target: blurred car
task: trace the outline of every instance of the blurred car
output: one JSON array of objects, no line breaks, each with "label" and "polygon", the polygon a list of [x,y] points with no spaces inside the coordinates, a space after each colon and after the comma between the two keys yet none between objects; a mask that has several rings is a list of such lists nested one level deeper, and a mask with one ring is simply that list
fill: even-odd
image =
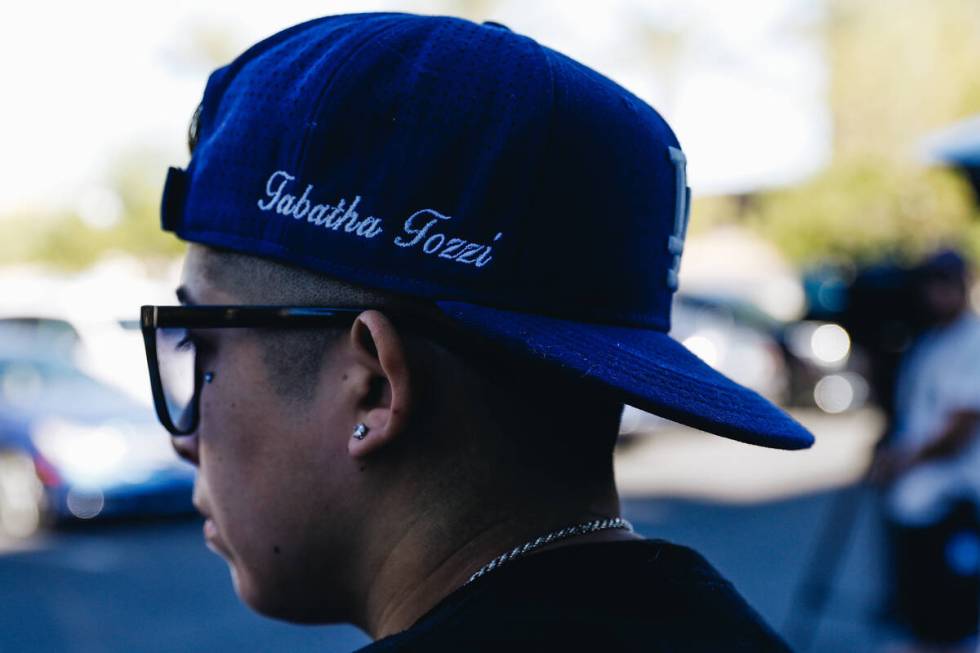
[{"label": "blurred car", "polygon": [[11,339],[1,339],[0,344],[0,531],[13,536],[28,536],[43,524],[113,515],[184,513],[192,511],[191,497],[194,474],[191,466],[177,458],[170,445],[169,439],[150,410],[118,390],[92,378],[59,355],[52,356],[26,346],[21,352],[10,351]]},{"label": "blurred car", "polygon": [[5,316],[0,319],[0,351],[15,352],[35,352],[52,358],[61,357],[72,359],[81,342],[81,337],[77,329],[67,320],[54,317],[26,316]]},{"label": "blurred car", "polygon": [[[672,311],[672,326],[670,334],[706,363],[735,381],[778,403],[782,403],[788,390],[789,382],[785,358],[779,342],[770,331],[756,322],[757,317],[745,314],[747,307],[709,297],[684,294],[675,296]],[[620,431],[625,435],[655,431],[665,428],[670,422],[627,405],[623,414]]]},{"label": "blurred car", "polygon": [[[718,296],[680,294],[675,297],[672,312],[672,336],[709,365],[740,384],[750,388],[779,405],[790,407],[816,407],[825,412],[838,413],[862,407],[868,398],[868,386],[861,361],[854,357],[848,332],[837,323],[816,321],[785,322],[774,318],[747,301]],[[624,411],[620,429],[623,434],[655,431],[666,427],[670,422],[628,406]]]}]

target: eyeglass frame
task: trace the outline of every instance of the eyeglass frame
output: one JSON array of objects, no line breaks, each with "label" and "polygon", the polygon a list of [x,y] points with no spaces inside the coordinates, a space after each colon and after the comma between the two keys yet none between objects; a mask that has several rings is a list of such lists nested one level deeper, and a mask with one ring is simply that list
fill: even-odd
[{"label": "eyeglass frame", "polygon": [[[146,354],[154,407],[159,421],[173,437],[181,437],[193,434],[199,425],[200,415],[199,407],[203,375],[194,369],[194,389],[187,409],[192,410],[190,426],[184,429],[177,427],[170,413],[160,372],[156,333],[158,328],[208,329],[217,328],[262,328],[291,329],[346,325],[363,312],[378,307],[326,307],[263,305],[194,305],[174,306],[142,305],[140,313],[140,323]],[[400,314],[394,319],[398,323],[424,321],[427,327],[442,327],[442,335],[450,335],[449,340],[454,341],[445,324],[440,324],[434,319]]]}]

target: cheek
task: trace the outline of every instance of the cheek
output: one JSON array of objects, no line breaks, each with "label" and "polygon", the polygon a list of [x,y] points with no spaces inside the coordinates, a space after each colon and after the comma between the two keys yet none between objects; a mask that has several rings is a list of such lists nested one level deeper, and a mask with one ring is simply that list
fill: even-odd
[{"label": "cheek", "polygon": [[[233,358],[236,365],[214,364],[215,380],[202,391],[199,448],[201,489],[225,545],[238,595],[255,610],[270,616],[305,619],[295,614],[287,615],[283,610],[321,604],[324,597],[305,597],[312,588],[333,585],[342,573],[335,561],[345,559],[342,535],[352,527],[350,489],[356,469],[347,454],[348,428],[340,403],[300,403],[282,398],[259,380],[265,379],[261,362],[250,366],[244,353]],[[325,388],[325,396],[336,397],[340,389]]]},{"label": "cheek", "polygon": [[233,379],[227,373],[206,387],[201,399],[201,419],[199,433],[199,483],[229,557],[236,589],[244,601],[263,614],[278,615],[277,597],[299,596],[309,584],[308,579],[324,571],[310,566],[319,557],[308,553],[323,548],[322,522],[333,520],[337,505],[326,498],[336,478],[329,468],[338,453],[315,447],[316,424],[296,406],[247,386],[244,379]]},{"label": "cheek", "polygon": [[249,542],[261,539],[261,535],[270,529],[263,523],[269,519],[267,507],[272,504],[279,489],[275,484],[283,474],[275,463],[276,455],[273,446],[282,434],[275,433],[268,407],[263,405],[262,396],[241,379],[235,377],[228,367],[215,366],[215,380],[204,387],[201,397],[198,442],[200,492],[218,527],[222,540],[235,560],[246,555]]}]

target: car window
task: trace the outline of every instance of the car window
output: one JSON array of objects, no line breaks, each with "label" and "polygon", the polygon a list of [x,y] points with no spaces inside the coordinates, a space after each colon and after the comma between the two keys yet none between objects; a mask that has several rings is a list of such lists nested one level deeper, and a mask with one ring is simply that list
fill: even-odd
[{"label": "car window", "polygon": [[130,402],[117,391],[85,374],[72,366],[55,361],[23,358],[19,359],[0,359],[0,405],[41,412],[49,409],[54,412],[74,409],[84,409],[98,406],[104,409],[118,408],[125,409]]},{"label": "car window", "polygon": [[67,321],[58,319],[23,317],[21,318],[0,318],[0,355],[48,358],[71,357],[80,343],[80,337],[76,329]]}]

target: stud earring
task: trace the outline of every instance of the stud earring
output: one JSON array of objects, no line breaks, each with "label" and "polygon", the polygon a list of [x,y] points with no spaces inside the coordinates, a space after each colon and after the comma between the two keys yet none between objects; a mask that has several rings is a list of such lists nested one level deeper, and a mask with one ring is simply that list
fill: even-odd
[{"label": "stud earring", "polygon": [[354,429],[353,433],[353,437],[358,440],[363,440],[366,436],[369,429],[364,423],[358,423]]},{"label": "stud earring", "polygon": [[204,382],[209,384],[213,382],[214,376],[214,372],[208,371],[209,372],[205,372],[203,376]]}]

